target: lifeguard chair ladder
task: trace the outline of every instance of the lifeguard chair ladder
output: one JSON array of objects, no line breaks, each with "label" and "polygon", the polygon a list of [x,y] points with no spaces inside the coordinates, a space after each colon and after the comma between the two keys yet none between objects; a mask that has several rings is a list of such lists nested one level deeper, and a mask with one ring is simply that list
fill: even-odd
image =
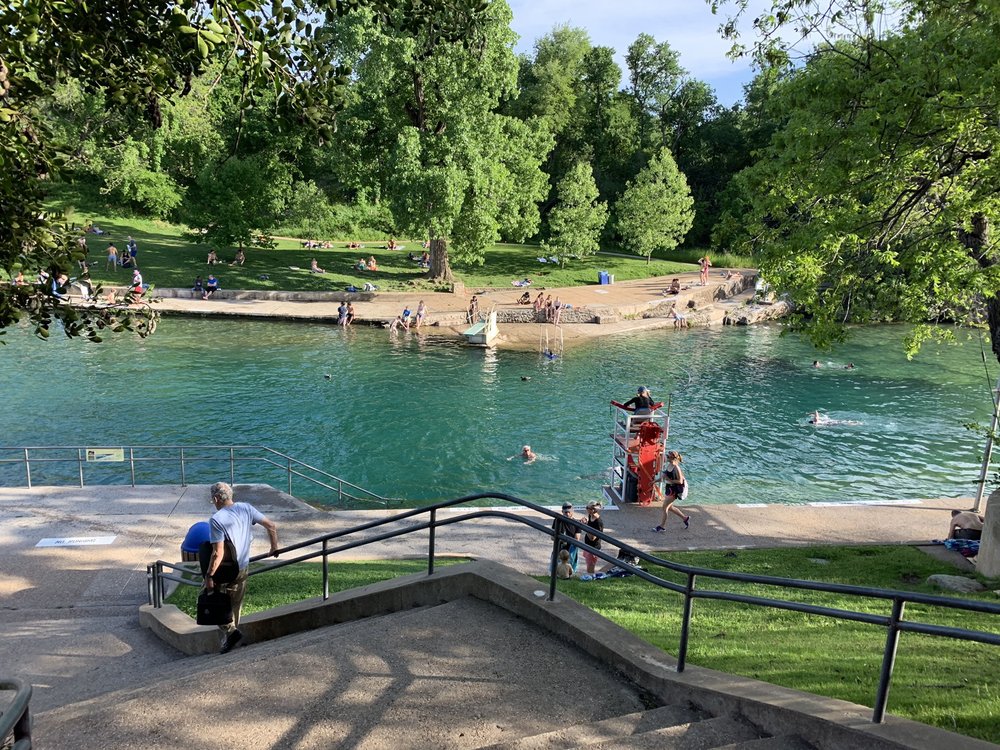
[{"label": "lifeguard chair ladder", "polygon": [[[659,474],[666,443],[669,436],[669,399],[665,411],[662,402],[648,414],[636,414],[622,407],[618,402],[612,401],[613,430],[611,434],[612,446],[612,463],[610,484],[603,487],[604,496],[607,501],[619,505],[623,503],[641,501],[639,497],[640,473],[645,472],[652,482],[652,487],[657,488],[662,498],[663,481]],[[654,444],[648,445],[644,451],[640,444],[639,433],[641,424],[651,422],[659,427],[661,432]],[[652,498],[646,498],[647,505]]]}]

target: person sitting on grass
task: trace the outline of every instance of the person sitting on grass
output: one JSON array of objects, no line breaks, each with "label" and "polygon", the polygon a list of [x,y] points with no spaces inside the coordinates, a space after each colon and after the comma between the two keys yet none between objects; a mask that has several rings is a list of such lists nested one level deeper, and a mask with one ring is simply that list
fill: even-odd
[{"label": "person sitting on grass", "polygon": [[213,247],[209,252],[207,256],[207,261],[206,261],[208,265],[213,265],[221,263],[220,259],[219,259],[216,251]]},{"label": "person sitting on grass", "polygon": [[202,297],[203,300],[207,300],[214,295],[214,294],[220,288],[218,279],[212,274],[210,274],[205,284],[205,288]]},{"label": "person sitting on grass", "polygon": [[311,259],[310,271],[314,273],[318,273],[322,274],[327,272],[324,269],[318,266],[318,263],[316,258]]},{"label": "person sitting on grass", "polygon": [[237,265],[243,266],[245,263],[246,258],[243,249],[238,249],[235,257],[233,261],[229,264],[230,266]]},{"label": "person sitting on grass", "polygon": [[370,256],[367,261],[366,265],[368,271],[374,272],[378,272],[378,266],[376,260],[374,256]]},{"label": "person sitting on grass", "polygon": [[360,258],[354,266],[355,270],[362,271],[368,271],[367,263],[364,258]]}]

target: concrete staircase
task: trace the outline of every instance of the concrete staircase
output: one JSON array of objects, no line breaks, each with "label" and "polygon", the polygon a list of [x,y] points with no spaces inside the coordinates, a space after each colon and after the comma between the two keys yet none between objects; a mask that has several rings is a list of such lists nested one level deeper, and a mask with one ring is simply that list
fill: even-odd
[{"label": "concrete staircase", "polygon": [[663,706],[645,711],[628,714],[489,746],[484,750],[560,750],[574,748],[587,748],[593,750],[707,750],[711,748],[733,750],[813,750],[813,746],[793,735],[778,737],[762,737],[760,730],[742,718],[727,716],[713,716],[692,707]]},{"label": "concrete staircase", "polygon": [[213,746],[232,748],[432,748],[525,750],[585,747],[600,750],[743,748],[811,749],[795,737],[771,737],[740,715],[717,715],[691,704],[645,707],[658,700],[576,646],[486,602],[467,598],[321,628],[238,649],[226,656],[210,655],[179,660],[134,686],[36,715],[35,737],[39,747],[177,749],[198,746],[197,738],[211,737]]}]

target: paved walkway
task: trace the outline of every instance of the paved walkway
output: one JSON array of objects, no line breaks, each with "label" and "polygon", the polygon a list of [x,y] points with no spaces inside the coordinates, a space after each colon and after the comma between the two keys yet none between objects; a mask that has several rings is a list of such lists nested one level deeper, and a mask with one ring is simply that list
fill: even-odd
[{"label": "paved walkway", "polygon": [[[180,655],[138,627],[137,607],[147,601],[145,565],[157,559],[178,560],[180,542],[190,525],[210,516],[207,486],[174,486],[0,489],[0,645],[4,673],[25,677],[36,686],[33,710],[46,710],[143,682],[149,674],[176,660]],[[672,518],[667,533],[655,534],[650,530],[659,517],[657,509],[633,507],[604,511],[607,532],[649,550],[721,549],[811,544],[898,544],[928,541],[945,533],[951,507],[968,508],[970,501],[927,500],[869,505],[763,506],[690,506],[691,528],[685,532]],[[507,520],[481,519],[439,529],[436,541],[436,553],[487,557],[527,573],[540,574],[545,570],[549,545],[533,531]],[[237,485],[237,498],[252,501],[278,524],[281,543],[288,544],[334,530],[345,529],[394,511],[318,511],[266,485]],[[344,558],[406,558],[427,556],[427,534],[423,532],[347,553]],[[263,537],[255,544],[255,552],[265,551]]]}]

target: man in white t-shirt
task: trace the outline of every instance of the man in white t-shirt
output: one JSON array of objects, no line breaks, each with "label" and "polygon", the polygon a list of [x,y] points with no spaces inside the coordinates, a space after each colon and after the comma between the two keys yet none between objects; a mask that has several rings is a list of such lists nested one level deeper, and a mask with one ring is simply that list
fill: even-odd
[{"label": "man in white t-shirt", "polygon": [[270,539],[270,554],[276,557],[278,553],[278,542],[276,525],[248,503],[234,502],[232,485],[219,481],[210,487],[211,501],[217,510],[210,520],[210,540],[212,544],[212,552],[205,577],[205,590],[212,591],[216,586],[213,576],[223,561],[225,550],[225,541],[227,537],[235,548],[239,572],[235,580],[227,584],[218,584],[219,590],[230,595],[233,611],[233,623],[218,626],[222,636],[220,653],[228,653],[244,637],[238,628],[241,608],[246,589],[253,525],[258,524],[264,527]]}]

